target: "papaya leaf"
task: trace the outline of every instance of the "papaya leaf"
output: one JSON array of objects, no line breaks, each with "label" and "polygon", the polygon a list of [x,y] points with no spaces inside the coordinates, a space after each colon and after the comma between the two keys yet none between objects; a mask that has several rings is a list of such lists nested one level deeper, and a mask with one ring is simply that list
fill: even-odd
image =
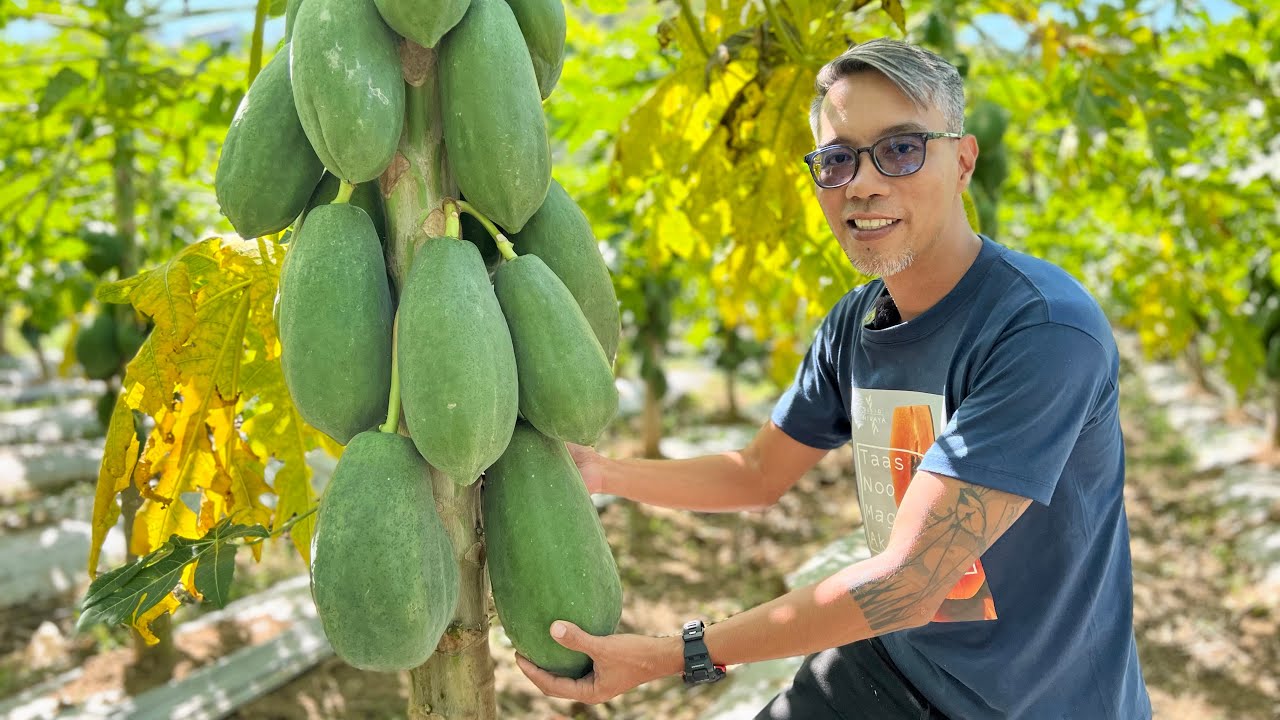
[{"label": "papaya leaf", "polygon": [[[213,238],[186,247],[167,263],[131,278],[104,286],[98,296],[106,302],[127,302],[154,321],[155,327],[127,369],[118,412],[123,413],[110,431],[95,503],[91,557],[95,563],[107,531],[120,515],[116,495],[132,482],[144,499],[130,531],[129,548],[140,556],[167,546],[170,553],[184,546],[173,538],[210,537],[228,519],[265,528],[276,527],[296,516],[304,517],[292,529],[292,539],[303,558],[308,558],[314,520],[308,513],[318,501],[305,453],[319,447],[336,456],[342,450],[300,419],[284,383],[272,310],[283,248],[267,241],[229,241]],[[223,603],[231,576],[229,560],[214,559],[193,578],[195,592]],[[128,447],[124,433],[135,410],[152,420],[138,456],[138,441]],[[151,588],[146,603],[137,603],[129,611],[138,618],[159,601]],[[269,463],[279,464],[273,478],[266,477]],[[134,466],[125,464],[128,457],[138,458]]]},{"label": "papaya leaf", "polygon": [[127,488],[139,458],[139,442],[136,434],[133,415],[128,396],[122,392],[118,397],[109,421],[103,459],[100,467],[91,522],[91,542],[88,560],[88,566],[91,577],[96,574],[102,545],[110,528],[114,526],[120,514],[120,507],[116,500],[117,495]]},{"label": "papaya leaf", "polygon": [[69,67],[63,67],[50,79],[41,96],[38,105],[36,114],[37,118],[43,118],[69,95],[77,89],[87,84],[87,79],[80,73]]},{"label": "papaya leaf", "polygon": [[194,539],[174,535],[157,549],[131,563],[103,574],[92,583],[80,607],[82,611],[76,627],[81,630],[95,624],[134,625],[145,638],[150,637],[149,622],[181,605],[172,594],[180,586],[220,608],[225,606],[234,570],[234,555],[242,541],[269,538],[271,532],[259,525],[233,524],[230,518],[225,518],[200,538]]}]

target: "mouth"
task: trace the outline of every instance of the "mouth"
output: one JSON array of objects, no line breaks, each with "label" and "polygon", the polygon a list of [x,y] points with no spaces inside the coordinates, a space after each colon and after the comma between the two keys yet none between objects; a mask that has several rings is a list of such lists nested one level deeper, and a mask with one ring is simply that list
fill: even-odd
[{"label": "mouth", "polygon": [[900,223],[900,219],[879,217],[875,218],[859,217],[851,217],[846,219],[846,223],[857,240],[873,240],[887,234]]}]

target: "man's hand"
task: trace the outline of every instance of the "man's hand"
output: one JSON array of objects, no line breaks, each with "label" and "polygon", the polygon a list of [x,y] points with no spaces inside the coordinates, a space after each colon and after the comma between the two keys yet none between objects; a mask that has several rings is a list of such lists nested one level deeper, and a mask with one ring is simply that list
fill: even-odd
[{"label": "man's hand", "polygon": [[596,453],[592,448],[571,443],[566,443],[568,449],[583,478],[589,493],[604,493],[603,484],[603,472],[602,465],[603,457]]},{"label": "man's hand", "polygon": [[578,680],[553,675],[539,668],[527,659],[517,654],[517,664],[521,670],[544,695],[592,704],[605,702],[640,685],[665,676],[679,673],[682,668],[682,642],[680,637],[658,638],[628,634],[593,636],[567,621],[558,621],[552,625],[552,637],[564,647],[586,653],[593,661],[593,672]]}]

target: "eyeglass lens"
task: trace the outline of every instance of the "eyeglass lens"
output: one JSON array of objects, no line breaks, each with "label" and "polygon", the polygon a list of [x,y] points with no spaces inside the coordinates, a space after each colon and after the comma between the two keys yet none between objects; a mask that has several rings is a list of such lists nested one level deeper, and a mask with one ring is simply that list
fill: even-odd
[{"label": "eyeglass lens", "polygon": [[[919,171],[925,156],[925,141],[918,136],[904,135],[884,138],[871,147],[871,153],[880,172],[888,176],[903,176]],[[856,172],[860,156],[847,147],[837,147],[818,154],[813,160],[815,175],[820,185],[828,187],[840,186],[850,181]]]}]

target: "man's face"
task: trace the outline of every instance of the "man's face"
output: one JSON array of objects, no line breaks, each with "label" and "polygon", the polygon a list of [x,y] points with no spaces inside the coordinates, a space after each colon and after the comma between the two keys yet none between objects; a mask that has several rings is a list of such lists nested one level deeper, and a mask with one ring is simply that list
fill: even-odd
[{"label": "man's face", "polygon": [[[887,177],[878,171],[867,152],[859,153],[857,172],[845,187],[828,189],[816,187],[817,197],[831,228],[855,268],[869,276],[892,276],[908,268],[917,257],[931,248],[939,238],[953,210],[955,197],[963,188],[958,154],[961,143],[972,143],[970,137],[964,140],[938,139],[927,141],[925,165],[911,176]],[[830,90],[823,102],[818,128],[818,147],[841,143],[857,148],[869,146],[886,136],[904,132],[946,131],[945,119],[936,107],[922,112],[887,77],[871,70],[840,79]]]}]

